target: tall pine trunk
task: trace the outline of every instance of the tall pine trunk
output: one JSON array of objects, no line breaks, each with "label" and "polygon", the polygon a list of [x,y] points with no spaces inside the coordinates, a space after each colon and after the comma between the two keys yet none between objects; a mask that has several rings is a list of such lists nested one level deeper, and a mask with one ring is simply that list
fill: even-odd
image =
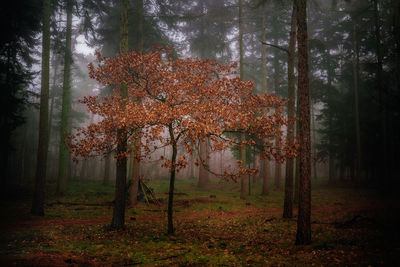
[{"label": "tall pine trunk", "polygon": [[70,120],[69,119],[70,115],[71,101],[71,77],[70,73],[71,69],[72,54],[71,47],[72,21],[72,15],[73,1],[66,1],[67,22],[66,31],[66,42],[64,62],[64,76],[63,87],[62,100],[61,123],[60,133],[59,156],[59,164],[56,193],[59,195],[63,195],[66,189],[67,175],[67,171],[69,159],[69,153],[65,143],[66,139],[69,129]]},{"label": "tall pine trunk", "polygon": [[[328,181],[331,185],[336,179],[336,174],[335,163],[334,154],[333,143],[334,145],[333,136],[329,135],[328,139],[329,145],[328,152],[329,156],[328,167],[329,168],[328,172]],[[328,109],[331,109],[333,99],[332,94],[333,96],[332,89],[333,91],[332,84],[334,72],[331,61],[330,49],[329,48],[326,52],[325,56],[327,60],[327,79],[329,91],[327,94],[328,100]],[[328,118],[328,128],[332,130],[333,124],[333,116],[330,114]]]},{"label": "tall pine trunk", "polygon": [[[294,191],[294,203],[298,203],[299,201],[299,190],[300,170],[300,157],[298,154],[295,160],[295,172]],[[296,110],[297,116],[298,118],[300,113],[299,110],[299,89],[297,89]],[[299,126],[299,120],[297,120],[296,123],[296,137],[299,138],[299,131],[300,133]]]},{"label": "tall pine trunk", "polygon": [[[59,64],[58,63],[58,57],[59,56],[54,53],[53,53],[51,66],[54,68],[53,72],[53,76],[52,80],[51,89],[49,93],[50,95],[50,107],[48,123],[48,152],[50,155],[50,160],[48,156],[48,163],[54,161],[51,157],[57,153],[57,149],[56,151],[51,151],[53,150],[51,145],[52,135],[52,129],[54,109],[55,97],[57,80]],[[48,169],[47,171],[47,175],[54,175],[54,173],[58,171],[55,167],[50,164]]]},{"label": "tall pine trunk", "polygon": [[297,25],[298,29],[297,33],[298,51],[298,68],[299,112],[299,136],[300,148],[299,159],[300,159],[299,202],[296,241],[296,245],[311,244],[311,224],[310,220],[311,212],[311,160],[310,133],[310,103],[308,58],[307,31],[306,9],[307,0],[296,0],[297,8]]},{"label": "tall pine trunk", "polygon": [[50,100],[50,109],[48,126],[49,140],[49,142],[50,144],[50,140],[52,131],[52,125],[54,109],[55,96],[57,80],[58,70],[59,65],[57,61],[57,57],[54,55],[53,54],[52,64],[54,69],[53,72],[52,84]]},{"label": "tall pine trunk", "polygon": [[[115,200],[112,220],[111,224],[111,228],[118,229],[124,229],[125,217],[126,189],[127,165],[127,161],[126,157],[120,155],[125,153],[127,148],[126,135],[127,137],[126,129],[122,128],[117,130],[117,137],[119,141],[117,147],[117,158],[115,192]],[[124,54],[128,52],[128,18],[129,0],[121,0],[120,14],[120,53]],[[126,85],[122,84],[120,87],[120,94],[122,98],[127,98],[128,94]]]},{"label": "tall pine trunk", "polygon": [[[240,75],[240,79],[243,80],[244,78],[244,72],[243,51],[243,25],[242,4],[242,0],[239,0],[239,61]],[[246,147],[245,143],[246,135],[245,133],[242,133],[240,138],[242,142],[241,147],[241,160],[243,168],[247,167],[246,166]],[[240,178],[241,186],[240,197],[241,199],[245,199],[246,193],[246,185],[245,181],[246,179],[246,175],[242,175],[241,180]]]},{"label": "tall pine trunk", "polygon": [[35,215],[44,216],[44,196],[45,192],[44,189],[46,178],[48,143],[48,109],[49,87],[49,66],[50,44],[50,0],[44,0],[43,5],[42,46],[42,56],[41,79],[40,111],[39,126],[39,141],[37,157],[37,162],[35,180],[35,184],[32,204],[31,213]]},{"label": "tall pine trunk", "polygon": [[355,171],[355,178],[357,183],[360,183],[361,175],[361,144],[360,129],[359,106],[358,86],[359,82],[359,52],[357,36],[357,26],[355,21],[353,19],[353,79],[354,101],[354,110],[356,137],[356,148]]},{"label": "tall pine trunk", "polygon": [[[275,94],[278,95],[278,91],[280,82],[278,71],[279,65],[278,54],[280,51],[279,49],[275,49],[273,64],[274,68],[274,86]],[[275,190],[276,189],[280,189],[281,171],[281,163],[275,159],[274,185]],[[277,32],[277,28],[276,21],[274,21],[273,26],[273,30]],[[278,147],[280,147],[281,143],[279,137],[276,141],[277,148]],[[274,45],[278,46],[278,41],[277,36],[275,36],[274,41]]]},{"label": "tall pine trunk", "polygon": [[[130,165],[132,170],[130,172],[131,176],[131,180],[130,201],[130,205],[133,206],[137,204],[137,200],[138,190],[140,175],[140,160],[135,157],[133,157]],[[137,33],[138,31],[137,42],[138,51],[142,52],[143,48],[143,0],[137,0],[136,7],[138,16]],[[134,153],[140,156],[141,150],[141,138],[140,134],[132,141],[132,146]],[[137,129],[138,133],[140,133],[141,129]],[[141,99],[137,99],[136,101],[141,101]]]},{"label": "tall pine trunk", "polygon": [[[400,89],[400,1],[396,0],[392,0],[392,6],[393,28],[393,34],[395,42],[395,65],[394,69],[395,81],[395,87]],[[397,165],[400,160],[400,153],[397,153],[400,147],[398,141],[398,137],[400,134],[400,129],[398,123],[397,126],[393,127],[391,137],[391,153],[390,153],[392,178],[400,176],[399,170],[397,167]],[[396,119],[392,113],[388,114],[392,117],[392,121]],[[393,125],[391,122],[389,125]]]},{"label": "tall pine trunk", "polygon": [[316,133],[315,118],[314,103],[310,96],[311,110],[311,127],[312,145],[312,175],[314,179],[317,179],[317,169],[316,142]]},{"label": "tall pine trunk", "polygon": [[[296,17],[297,17],[295,4],[293,7],[292,15],[289,45],[288,64],[288,120],[292,120],[295,115],[295,86],[294,63],[296,40]],[[283,218],[293,218],[293,194],[294,162],[292,158],[288,158],[286,162],[285,183],[285,190],[284,205]],[[294,122],[288,125],[287,132],[287,143],[292,146],[294,137]]]},{"label": "tall pine trunk", "polygon": [[388,176],[388,169],[387,140],[386,112],[385,101],[385,93],[383,81],[383,57],[381,39],[381,32],[380,19],[378,5],[378,0],[373,0],[374,7],[375,27],[376,48],[377,68],[376,78],[377,80],[377,89],[378,103],[380,123],[380,154],[381,152],[380,161],[380,171],[379,175],[384,178],[383,179],[384,184],[387,180]]},{"label": "tall pine trunk", "polygon": [[[262,170],[261,175],[263,183],[262,190],[262,195],[268,195],[269,193],[268,176],[269,164],[269,160],[266,158],[262,157],[260,161],[260,165],[262,165],[261,170]],[[261,54],[262,52],[262,89],[263,93],[267,93],[267,60],[266,45],[262,45],[261,47],[262,49]],[[264,3],[261,7],[262,17],[262,28],[261,39],[263,44],[266,43],[266,31],[265,27],[266,27],[265,5]],[[267,142],[263,139],[263,143]]]}]

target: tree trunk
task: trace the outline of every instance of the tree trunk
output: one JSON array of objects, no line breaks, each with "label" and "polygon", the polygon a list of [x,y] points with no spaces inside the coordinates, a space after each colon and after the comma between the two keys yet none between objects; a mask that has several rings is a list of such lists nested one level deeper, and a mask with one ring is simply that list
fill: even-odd
[{"label": "tree trunk", "polygon": [[134,154],[136,153],[140,154],[140,138],[135,138],[134,140],[134,144],[132,144],[133,153],[131,156],[131,162],[130,166],[131,168],[130,172],[131,182],[130,195],[129,193],[130,198],[129,203],[131,206],[135,206],[137,203],[138,189],[140,177],[140,161],[136,159]]},{"label": "tree trunk", "polygon": [[[275,94],[278,95],[278,91],[280,82],[279,77],[280,79],[278,72],[279,65],[278,54],[280,51],[279,49],[275,49],[273,64],[274,68],[274,86]],[[280,187],[281,173],[281,164],[279,161],[275,161],[274,183],[274,186],[275,190],[279,189]],[[274,41],[274,45],[278,46],[278,41],[277,36],[275,36]],[[273,24],[273,28],[276,32],[277,28],[276,22],[274,22]],[[278,138],[276,142],[277,147],[281,146],[280,145],[280,141]]]},{"label": "tree trunk", "polygon": [[[111,228],[116,229],[124,229],[125,216],[126,184],[127,162],[126,157],[122,156],[123,157],[118,157],[117,162],[116,171],[115,194],[114,207]],[[122,151],[126,151],[126,142],[121,142],[123,143],[118,144],[117,153],[121,153]],[[118,137],[123,139],[126,135],[125,131],[118,129]]]},{"label": "tree trunk", "polygon": [[49,87],[49,66],[50,44],[50,0],[43,0],[43,23],[42,30],[43,34],[42,41],[42,54],[41,85],[40,108],[39,131],[39,141],[37,157],[37,162],[35,180],[35,184],[32,204],[31,213],[35,215],[44,216],[44,199],[45,189],[44,189],[46,178],[48,143],[48,109]]},{"label": "tree trunk", "polygon": [[[126,135],[126,129],[122,128],[117,130],[117,136],[118,140],[120,140],[117,146],[116,180],[115,189],[115,201],[112,220],[111,228],[118,229],[123,229],[125,220],[126,181],[127,173],[127,160],[125,156],[121,156],[121,154],[125,153],[127,148]],[[129,0],[121,0],[120,34],[120,53],[124,54],[128,52],[128,18]],[[126,85],[122,84],[120,87],[120,94],[122,98],[127,98],[128,94]]]},{"label": "tree trunk", "polygon": [[[209,178],[209,173],[207,169],[208,168],[210,168],[209,162],[208,145],[208,138],[204,141],[200,140],[199,147],[199,153],[200,161],[198,179],[198,187],[203,189],[207,187],[208,186]],[[201,19],[200,22],[199,35],[202,37],[206,36],[207,30],[207,26],[204,19]],[[200,58],[202,59],[206,59],[210,57],[211,57],[211,53],[205,49],[201,49],[200,52]],[[206,10],[206,6],[205,1],[200,1],[201,7],[201,11]]]},{"label": "tree trunk", "polygon": [[[262,165],[261,171],[262,169],[261,175],[263,182],[262,191],[262,195],[268,195],[269,192],[268,179],[269,161],[266,157],[262,157],[260,161],[260,165]],[[262,89],[263,93],[267,93],[267,60],[266,47],[267,46],[263,45],[261,46],[262,50],[261,49],[262,57]],[[265,27],[266,27],[265,5],[264,3],[261,7],[262,17],[262,29],[261,38],[263,43],[266,43],[266,31]],[[263,143],[267,142],[263,139]]]},{"label": "tree trunk", "polygon": [[173,219],[173,200],[174,194],[175,170],[176,165],[177,149],[177,140],[175,140],[173,132],[172,124],[170,124],[169,127],[169,131],[171,139],[172,145],[171,167],[170,172],[170,184],[169,188],[168,209],[168,229],[167,233],[169,234],[173,234],[174,232]]},{"label": "tree trunk", "polygon": [[[395,64],[394,68],[395,82],[395,88],[400,88],[400,1],[396,0],[392,0],[391,6],[392,4],[393,30],[393,34],[395,42],[395,61],[394,59]],[[392,179],[400,176],[399,170],[397,167],[397,165],[400,160],[400,156],[397,152],[400,148],[398,140],[399,132],[399,125],[392,128],[391,141],[391,146],[390,144],[391,152],[390,156],[391,162],[391,175]],[[392,118],[392,122],[397,120],[392,113],[389,114]],[[392,123],[388,123],[388,125],[392,125]]]},{"label": "tree trunk", "polygon": [[312,135],[312,160],[313,178],[316,179],[317,179],[317,164],[316,145],[316,134],[315,121],[314,110],[314,106],[313,102],[310,97],[311,107],[311,123],[312,131],[311,129]]},{"label": "tree trunk", "polygon": [[53,57],[53,64],[52,64],[54,68],[53,73],[53,79],[52,83],[51,94],[50,99],[51,97],[50,104],[50,109],[48,127],[49,127],[48,131],[49,135],[49,142],[50,142],[52,127],[53,114],[54,108],[54,104],[56,85],[57,80],[58,68],[59,64],[57,62],[55,54]]},{"label": "tree trunk", "polygon": [[377,83],[377,91],[379,110],[380,124],[380,151],[381,155],[380,160],[380,174],[383,178],[383,182],[387,181],[388,170],[387,165],[388,161],[387,150],[387,135],[386,120],[385,93],[382,74],[383,72],[383,60],[381,40],[380,20],[378,6],[378,0],[373,0],[374,7],[375,23],[376,52],[377,62],[377,77],[376,75]]},{"label": "tree trunk", "polygon": [[104,168],[103,185],[108,185],[110,180],[110,165],[111,157],[111,153],[108,153],[106,156],[105,161]]},{"label": "tree trunk", "polygon": [[[294,203],[296,203],[297,204],[299,200],[299,190],[300,170],[300,158],[298,154],[295,160],[295,172],[294,191]],[[300,114],[299,103],[299,89],[297,89],[297,101],[296,99],[297,104],[296,109],[297,116],[298,118]],[[300,133],[299,135],[300,129],[299,131],[300,126],[299,124],[299,120],[297,120],[296,123],[296,137],[299,138]],[[296,11],[297,13],[297,9],[296,7]]]},{"label": "tree trunk", "polygon": [[359,51],[358,46],[356,22],[353,19],[353,73],[354,105],[355,119],[356,141],[356,149],[355,172],[355,178],[357,183],[360,183],[361,179],[361,145],[360,130],[359,107],[358,87],[359,73]]},{"label": "tree trunk", "polygon": [[[48,153],[50,156],[50,160],[48,156],[48,163],[53,163],[55,159],[51,158],[56,156],[57,150],[53,150],[51,145],[52,135],[52,130],[53,119],[54,109],[55,95],[57,80],[59,64],[58,63],[58,56],[53,53],[52,60],[52,67],[54,68],[53,72],[53,76],[50,94],[50,108],[48,122]],[[51,176],[55,176],[55,172],[57,171],[54,165],[55,164],[49,164],[49,167],[47,171],[47,177]]]},{"label": "tree trunk", "polygon": [[66,37],[66,45],[64,61],[64,74],[63,89],[62,100],[61,123],[60,134],[59,157],[59,166],[57,182],[57,186],[56,193],[59,195],[63,195],[66,189],[67,173],[69,154],[68,150],[65,144],[67,136],[69,129],[69,120],[71,104],[71,94],[70,90],[71,86],[71,79],[70,74],[72,57],[71,44],[72,22],[72,15],[73,1],[66,1],[67,20]]},{"label": "tree trunk", "polygon": [[[239,0],[239,61],[240,75],[240,79],[243,80],[244,78],[244,72],[243,51],[243,29],[242,0]],[[246,186],[245,182],[246,178],[246,175],[242,175],[241,180],[241,186],[240,197],[241,199],[245,199],[246,193]],[[242,165],[245,169],[246,163],[246,145],[243,143],[241,146],[241,157]],[[244,142],[246,138],[246,137],[245,133],[241,133],[241,141]]]},{"label": "tree trunk", "polygon": [[143,16],[144,18],[144,9],[143,0],[137,0],[136,6],[137,10],[138,18],[137,30],[138,34],[137,43],[138,51],[143,52],[143,45],[144,37],[143,39],[144,34],[143,21],[144,21]]},{"label": "tree trunk", "polygon": [[80,174],[79,176],[80,180],[86,180],[87,176],[88,163],[88,159],[86,158],[84,159],[83,160],[83,161],[81,165],[82,165],[81,167]]},{"label": "tree trunk", "polygon": [[[23,126],[23,140],[21,145],[22,147],[21,164],[20,171],[20,176],[21,176],[19,180],[21,181],[21,185],[25,183],[25,177],[24,177],[26,165],[26,158],[28,151],[28,128],[28,123],[25,123]],[[2,188],[5,189],[7,188]]]},{"label": "tree trunk", "polygon": [[190,178],[194,178],[195,176],[195,166],[194,162],[195,152],[195,147],[192,141],[191,145],[192,151],[191,150],[190,161]]},{"label": "tree trunk", "polygon": [[[256,169],[258,165],[257,162],[259,162],[259,156],[256,155],[256,148],[254,145],[252,148],[252,152],[254,156],[253,159],[253,165],[252,163],[253,169]],[[252,178],[253,184],[256,184],[258,176],[256,175],[252,175]],[[221,174],[222,172],[222,166],[221,168]],[[222,162],[222,157],[221,160]]]},{"label": "tree trunk", "polygon": [[[131,183],[130,198],[130,202],[129,200],[131,206],[136,206],[137,202],[138,189],[140,177],[140,160],[133,157],[131,166],[132,168],[131,174],[132,174]],[[142,52],[143,48],[143,0],[138,0],[136,5],[138,17],[138,21],[137,28],[138,34],[137,43],[138,51]],[[139,133],[138,137],[133,140],[132,146],[134,153],[140,156],[141,152],[141,136]],[[137,132],[140,133],[142,129],[137,129]],[[137,99],[136,101],[141,102],[141,99]]]},{"label": "tree trunk", "polygon": [[[329,157],[328,166],[329,170],[328,179],[329,183],[332,184],[336,178],[335,169],[335,161],[334,156],[333,143],[334,143],[331,135],[330,134],[328,138],[329,142],[329,147],[328,151]],[[333,72],[331,64],[331,59],[330,50],[327,50],[326,54],[327,62],[328,60],[327,78],[329,91],[327,97],[328,95],[328,109],[331,104],[332,98],[332,94],[331,90],[333,90],[332,85],[333,76]],[[328,119],[328,125],[329,129],[332,129],[333,125],[333,119],[331,115],[330,115]]]},{"label": "tree trunk", "polygon": [[[294,65],[294,61],[296,41],[296,8],[294,4],[292,13],[289,45],[288,64],[288,120],[292,120],[295,115],[295,84]],[[292,158],[288,158],[286,162],[285,183],[285,190],[284,205],[283,218],[293,218],[293,180],[294,162]],[[294,122],[288,125],[287,134],[287,142],[289,146],[293,144],[294,134]]]},{"label": "tree trunk", "polygon": [[268,159],[265,158],[262,162],[263,166],[263,174],[264,172],[263,178],[262,195],[268,195],[269,193],[269,179],[268,177],[269,163]]},{"label": "tree trunk", "polygon": [[[248,178],[248,195],[251,196],[251,180],[249,175]],[[250,167],[250,163],[248,167],[249,169]]]},{"label": "tree trunk", "polygon": [[307,34],[306,5],[307,0],[297,0],[297,22],[298,32],[297,36],[298,46],[298,63],[299,75],[298,79],[299,95],[299,126],[300,151],[299,155],[300,161],[299,197],[299,204],[297,226],[296,245],[311,244],[311,224],[310,220],[311,212],[311,184],[310,180],[311,172],[310,128],[310,103],[309,80],[308,76],[309,72],[308,65],[308,52],[307,43],[308,39]]},{"label": "tree trunk", "polygon": [[339,178],[341,182],[344,182],[345,178],[345,165],[343,160],[340,161],[339,173],[340,177]]},{"label": "tree trunk", "polygon": [[[274,186],[275,190],[281,189],[280,188],[281,172],[281,163],[279,161],[275,161],[275,169]],[[280,143],[278,143],[277,146],[280,146]]]},{"label": "tree trunk", "polygon": [[209,179],[208,175],[209,177],[208,170],[205,168],[209,168],[209,163],[207,149],[208,146],[207,139],[204,141],[200,140],[200,146],[199,150],[200,156],[200,160],[201,162],[199,168],[199,174],[198,187],[203,189],[207,187]]}]

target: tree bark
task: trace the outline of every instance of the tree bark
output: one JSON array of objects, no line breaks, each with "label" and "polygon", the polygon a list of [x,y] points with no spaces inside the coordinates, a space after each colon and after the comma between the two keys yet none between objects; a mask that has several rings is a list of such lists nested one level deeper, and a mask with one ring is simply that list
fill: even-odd
[{"label": "tree bark", "polygon": [[[329,168],[328,179],[329,183],[331,184],[336,180],[335,163],[333,145],[333,139],[331,135],[330,134],[328,138],[329,142],[329,147],[328,152],[329,156],[328,167]],[[333,90],[332,84],[333,76],[333,72],[331,64],[331,59],[330,50],[328,49],[326,53],[327,63],[328,61],[327,78],[329,91],[327,97],[328,95],[328,107],[329,109],[332,101],[332,93],[331,91]],[[333,125],[333,119],[331,115],[330,115],[328,119],[328,125],[329,129],[332,129]]]},{"label": "tree bark", "polygon": [[[268,175],[269,165],[269,161],[266,157],[262,157],[260,161],[260,165],[262,165],[261,171],[262,170],[261,174],[263,182],[262,191],[262,195],[267,195],[269,194]],[[262,57],[262,88],[263,93],[267,93],[268,92],[267,87],[267,58],[266,47],[267,46],[263,45],[261,46],[262,50],[261,49]],[[261,7],[262,17],[262,30],[261,37],[262,43],[266,43],[266,31],[265,27],[266,27],[265,5],[264,3]],[[263,140],[263,144],[264,143],[268,140]]]},{"label": "tree bark", "polygon": [[208,151],[207,147],[208,147],[207,139],[203,141],[201,139],[200,141],[199,150],[201,163],[199,167],[199,174],[198,187],[203,189],[207,187],[209,180],[209,174],[207,169],[205,168],[209,168]]},{"label": "tree bark", "polygon": [[359,107],[358,85],[359,77],[359,52],[357,36],[357,26],[355,21],[353,19],[353,73],[354,105],[354,110],[356,137],[356,150],[355,173],[355,178],[357,183],[360,183],[361,179],[361,143],[360,130]]},{"label": "tree bark", "polygon": [[268,174],[269,166],[269,162],[267,158],[266,158],[262,161],[263,167],[263,174],[264,172],[263,178],[262,195],[264,195],[264,196],[269,194],[269,178]]},{"label": "tree bark", "polygon": [[57,61],[57,58],[54,54],[53,59],[53,66],[54,68],[52,85],[51,94],[50,110],[49,117],[48,127],[49,139],[49,144],[50,142],[51,135],[52,129],[52,123],[53,117],[54,105],[56,86],[57,81],[58,67],[59,65]]},{"label": "tree bark", "polygon": [[63,89],[62,100],[61,123],[60,133],[59,156],[59,166],[57,182],[57,187],[56,191],[57,195],[63,195],[66,189],[67,173],[69,155],[68,149],[65,144],[69,127],[69,120],[71,104],[71,79],[70,75],[72,56],[71,46],[72,24],[72,15],[73,1],[66,1],[67,22],[66,31],[66,42],[64,62],[64,74]]},{"label": "tree bark", "polygon": [[[298,204],[299,200],[299,190],[300,170],[300,158],[298,154],[295,160],[295,172],[294,191],[294,203]],[[296,111],[297,116],[298,118],[300,114],[299,110],[299,90],[297,87]],[[299,120],[297,120],[296,123],[296,137],[299,138],[299,132],[300,132],[299,128],[300,128],[299,124]],[[296,24],[297,22],[297,16],[296,18]],[[297,11],[297,6],[296,8],[296,13]],[[294,3],[295,5],[297,4],[295,3]]]},{"label": "tree bark", "polygon": [[[249,175],[248,178],[248,195],[251,196],[251,180]],[[250,163],[248,167],[249,169],[250,167]]]},{"label": "tree bark", "polygon": [[379,13],[378,4],[378,0],[373,0],[374,7],[375,27],[376,48],[377,68],[377,77],[376,75],[377,83],[377,91],[379,111],[380,123],[380,151],[381,155],[380,160],[380,174],[383,178],[383,182],[387,181],[388,170],[387,165],[388,161],[387,148],[387,135],[386,116],[385,97],[385,93],[383,81],[383,57],[381,41],[381,30]]},{"label": "tree bark", "polygon": [[[117,130],[117,137],[119,141],[117,147],[117,160],[116,173],[115,196],[115,201],[112,220],[111,224],[111,228],[118,229],[123,229],[125,221],[126,188],[127,166],[127,160],[125,156],[121,156],[121,154],[125,153],[127,148],[126,135],[126,129],[122,128]],[[128,18],[129,0],[121,0],[120,32],[120,53],[124,54],[128,52]],[[120,87],[120,94],[122,98],[127,98],[128,93],[127,90],[127,86],[122,84]]]},{"label": "tree bark", "polygon": [[168,207],[168,229],[167,233],[169,234],[173,234],[174,232],[173,219],[173,204],[174,190],[175,174],[176,170],[175,169],[176,165],[177,149],[177,140],[175,140],[173,132],[172,124],[170,124],[169,127],[169,132],[172,144],[171,166],[170,173],[170,184],[169,188]]},{"label": "tree bark", "polygon": [[[400,1],[396,0],[392,0],[391,3],[392,8],[393,26],[393,34],[395,42],[395,47],[394,51],[395,57],[394,63],[395,62],[394,70],[395,80],[395,88],[400,88]],[[392,128],[391,141],[391,146],[390,144],[391,150],[390,156],[391,162],[391,178],[399,177],[400,175],[397,165],[400,160],[400,154],[396,152],[399,150],[398,137],[400,134],[400,128],[398,124]],[[392,113],[389,114],[392,118],[391,121],[396,121],[396,119]],[[389,125],[393,125],[390,122]]]},{"label": "tree bark", "polygon": [[299,199],[296,241],[296,245],[311,244],[311,224],[310,220],[311,212],[311,184],[310,180],[311,172],[310,126],[310,101],[309,82],[308,53],[307,40],[308,42],[307,31],[306,8],[307,0],[296,0],[297,8],[297,22],[298,32],[297,36],[298,46],[298,63],[299,75],[298,79],[299,93],[299,126],[300,151],[299,155],[300,161]]},{"label": "tree bark", "polygon": [[140,161],[136,159],[134,154],[137,153],[140,155],[140,141],[141,143],[140,138],[135,138],[132,145],[133,153],[131,160],[131,165],[130,163],[131,169],[130,173],[131,181],[130,198],[129,205],[134,206],[138,203],[137,199],[139,187],[140,173]]},{"label": "tree bark", "polygon": [[103,181],[103,185],[108,185],[110,180],[110,165],[111,157],[111,153],[108,153],[106,156],[105,160],[104,169]]},{"label": "tree bark", "polygon": [[317,179],[317,165],[316,146],[316,132],[315,123],[314,104],[310,96],[311,110],[310,108],[311,114],[311,126],[312,144],[312,168],[313,178],[316,179]]},{"label": "tree bark", "polygon": [[194,178],[195,176],[195,166],[194,162],[195,154],[195,147],[192,141],[191,145],[192,151],[191,150],[190,161],[190,178]]},{"label": "tree bark", "polygon": [[[298,154],[295,160],[295,168],[294,195],[294,203],[296,203],[296,205],[299,201],[299,189],[300,171],[300,157]],[[296,108],[297,116],[299,116],[299,93],[297,90],[297,106]],[[299,138],[299,131],[300,133],[299,126],[299,120],[297,120],[296,125],[296,137]]]},{"label": "tree bark", "polygon": [[[275,94],[278,95],[278,91],[280,82],[278,71],[279,65],[278,54],[280,51],[279,49],[275,49],[273,64],[274,68],[274,86]],[[279,161],[275,161],[274,183],[274,186],[275,190],[276,190],[280,188],[281,173],[281,164]],[[277,36],[275,36],[274,40],[274,44],[277,48],[278,46],[278,40]],[[277,26],[275,21],[273,24],[273,28],[276,32],[277,30]],[[281,146],[280,145],[280,141],[278,138],[276,142],[277,147]]]},{"label": "tree bark", "polygon": [[[242,4],[242,0],[239,0],[239,59],[240,79],[243,80],[244,78],[244,70],[243,51],[243,21],[242,8],[243,8]],[[246,175],[242,175],[241,180],[241,186],[240,197],[241,199],[245,199],[246,193],[246,185],[245,181],[246,179]],[[246,165],[246,145],[243,143],[241,145],[241,157],[242,165],[245,169]],[[246,140],[246,134],[242,132],[240,140],[243,142]]]},{"label": "tree bark", "polygon": [[[140,161],[133,156],[131,165],[132,169],[130,199],[130,205],[134,207],[137,203],[138,188],[140,177]],[[138,0],[136,5],[138,17],[137,31],[138,33],[137,43],[138,51],[142,52],[143,48],[143,0]],[[135,155],[136,153],[139,157],[141,153],[141,137],[139,133],[138,137],[133,140],[132,148]],[[137,129],[137,132],[140,133],[142,129]],[[137,99],[136,101],[141,102],[141,99]]]},{"label": "tree bark", "polygon": [[40,114],[39,123],[39,140],[37,158],[37,162],[35,180],[35,184],[31,212],[32,214],[42,216],[44,215],[44,201],[45,189],[44,189],[46,178],[48,143],[48,109],[49,87],[49,67],[50,45],[50,0],[44,0],[43,5],[42,46],[42,55],[41,78]]},{"label": "tree bark", "polygon": [[84,159],[83,159],[81,168],[79,176],[80,181],[81,180],[86,180],[87,178],[88,161],[88,159],[86,158]]},{"label": "tree bark", "polygon": [[[274,182],[274,186],[275,190],[279,190],[280,188],[281,172],[281,163],[279,161],[275,161],[275,165]],[[280,146],[280,142],[279,141],[277,145],[278,147]]]},{"label": "tree bark", "polygon": [[[50,109],[48,119],[48,153],[50,156],[50,160],[48,155],[48,163],[50,163],[54,161],[51,157],[57,153],[58,152],[57,150],[53,151],[52,150],[51,142],[52,138],[52,129],[54,109],[55,95],[55,94],[57,82],[58,70],[59,66],[58,61],[58,57],[59,56],[54,53],[53,52],[52,58],[52,62],[51,66],[54,68],[53,72],[53,76],[52,80],[51,89],[49,92],[50,102]],[[52,166],[55,164],[48,164],[49,168],[47,170],[47,176],[50,176],[56,172],[57,172],[56,167],[57,166]]]},{"label": "tree bark", "polygon": [[[297,19],[296,8],[294,4],[292,13],[289,45],[288,66],[288,120],[292,120],[295,115],[295,86],[294,63],[296,41],[296,17]],[[283,218],[293,218],[293,180],[294,162],[292,158],[288,158],[286,162],[285,183],[285,190],[284,205]],[[294,122],[288,125],[287,134],[287,142],[289,146],[293,144],[294,136]]]}]

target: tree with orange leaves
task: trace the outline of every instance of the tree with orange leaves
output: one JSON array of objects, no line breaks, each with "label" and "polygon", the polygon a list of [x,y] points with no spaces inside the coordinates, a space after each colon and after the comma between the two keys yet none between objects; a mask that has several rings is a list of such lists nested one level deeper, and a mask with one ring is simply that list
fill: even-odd
[{"label": "tree with orange leaves", "polygon": [[[281,129],[287,122],[282,113],[284,101],[272,95],[252,95],[253,83],[249,81],[243,81],[235,74],[236,64],[223,65],[211,60],[173,58],[169,50],[160,49],[145,54],[134,51],[111,58],[105,58],[98,55],[98,66],[90,65],[90,77],[105,85],[116,87],[121,84],[127,85],[128,97],[123,99],[116,89],[112,96],[99,99],[93,96],[85,97],[81,102],[87,105],[89,111],[102,117],[101,121],[84,128],[78,128],[69,141],[70,149],[76,157],[86,157],[108,153],[110,143],[114,147],[127,140],[119,140],[116,133],[117,129],[126,128],[128,141],[135,140],[140,132],[141,154],[135,154],[136,159],[141,160],[159,148],[168,146],[172,148],[171,159],[161,158],[163,167],[170,168],[170,183],[168,205],[168,233],[172,234],[174,230],[172,217],[173,213],[173,198],[175,173],[187,165],[187,157],[191,152],[191,144],[209,137],[212,148],[220,151],[228,148],[236,141],[229,132],[244,132],[259,139],[265,140],[264,156],[281,159],[294,155],[294,149],[284,145]],[[242,175],[256,171],[248,169],[239,161],[237,170],[224,170],[223,176],[235,180]],[[116,157],[127,157],[132,151],[128,150],[124,153],[117,153]],[[185,147],[183,154],[178,156],[178,144]],[[252,139],[246,139],[245,143],[250,146],[255,143]],[[280,148],[275,145],[278,139],[282,140]],[[141,128],[141,132],[135,130]]]}]

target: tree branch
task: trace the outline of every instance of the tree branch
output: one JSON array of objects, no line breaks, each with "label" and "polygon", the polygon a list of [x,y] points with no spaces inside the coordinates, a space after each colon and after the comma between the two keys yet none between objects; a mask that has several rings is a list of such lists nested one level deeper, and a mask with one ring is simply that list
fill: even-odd
[{"label": "tree branch", "polygon": [[289,56],[290,52],[288,48],[277,45],[276,45],[269,43],[261,41],[260,42],[264,45],[265,45],[273,47],[285,52],[286,52]]}]

